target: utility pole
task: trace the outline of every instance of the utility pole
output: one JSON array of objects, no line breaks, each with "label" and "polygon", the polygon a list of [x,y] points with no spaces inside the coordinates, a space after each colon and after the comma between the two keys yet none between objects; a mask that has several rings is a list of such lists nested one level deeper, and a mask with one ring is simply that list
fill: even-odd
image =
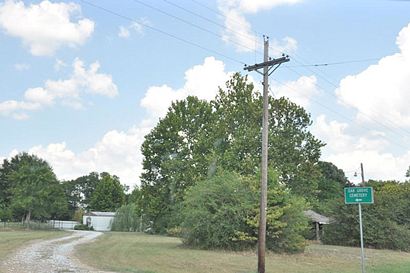
[{"label": "utility pole", "polygon": [[361,173],[362,183],[363,187],[365,182],[364,176],[363,163],[360,163],[361,169]]},{"label": "utility pole", "polygon": [[[269,59],[269,38],[264,36],[264,62],[250,66],[245,66],[245,70],[250,71],[256,71],[263,75],[263,103],[262,136],[262,148],[261,171],[261,185],[260,208],[259,228],[258,235],[258,273],[265,273],[265,260],[266,238],[266,221],[267,199],[268,162],[268,128],[269,114],[268,110],[269,106],[269,84],[268,79],[270,74],[271,74],[283,63],[289,61],[289,56],[284,56],[277,59]],[[258,71],[263,67],[263,72]]]}]

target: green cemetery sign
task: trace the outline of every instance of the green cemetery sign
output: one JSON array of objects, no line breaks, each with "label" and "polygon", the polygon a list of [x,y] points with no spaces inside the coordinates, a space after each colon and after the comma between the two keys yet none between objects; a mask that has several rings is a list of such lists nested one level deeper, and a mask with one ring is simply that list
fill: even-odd
[{"label": "green cemetery sign", "polygon": [[374,203],[373,194],[373,188],[371,187],[349,187],[344,189],[345,204],[372,204]]}]

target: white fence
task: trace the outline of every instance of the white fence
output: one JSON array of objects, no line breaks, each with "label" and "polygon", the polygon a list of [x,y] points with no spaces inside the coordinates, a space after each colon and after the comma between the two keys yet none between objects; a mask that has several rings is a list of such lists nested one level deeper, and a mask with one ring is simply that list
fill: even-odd
[{"label": "white fence", "polygon": [[53,220],[49,220],[48,223],[52,228],[59,229],[74,229],[74,226],[80,224],[80,223],[75,221],[71,221]]}]

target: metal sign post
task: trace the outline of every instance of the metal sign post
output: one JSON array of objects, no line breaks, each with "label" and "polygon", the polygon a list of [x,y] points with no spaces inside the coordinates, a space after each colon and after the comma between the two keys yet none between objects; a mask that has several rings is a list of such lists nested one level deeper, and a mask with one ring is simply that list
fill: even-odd
[{"label": "metal sign post", "polygon": [[359,212],[359,218],[360,232],[361,250],[361,259],[362,273],[365,273],[365,264],[364,247],[363,232],[362,215],[361,203],[358,204]]},{"label": "metal sign post", "polygon": [[359,212],[360,239],[361,247],[361,269],[362,273],[365,273],[365,262],[364,245],[363,232],[362,211],[361,204],[374,204],[373,191],[373,187],[350,187],[344,189],[345,204],[358,204]]}]

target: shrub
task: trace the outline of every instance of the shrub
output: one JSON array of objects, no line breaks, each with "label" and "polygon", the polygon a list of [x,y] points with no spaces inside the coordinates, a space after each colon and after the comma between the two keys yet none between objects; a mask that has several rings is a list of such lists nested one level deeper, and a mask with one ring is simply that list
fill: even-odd
[{"label": "shrub", "polygon": [[135,204],[127,204],[129,205],[124,205],[119,208],[116,213],[115,217],[113,221],[111,230],[114,231],[120,231],[133,232],[137,231],[140,227],[140,213]]},{"label": "shrub", "polygon": [[183,235],[183,242],[188,245],[193,247],[209,249],[215,248],[236,249],[247,247],[255,239],[246,237],[249,227],[246,221],[252,211],[252,207],[255,196],[250,189],[238,175],[230,173],[224,173],[209,179],[198,183],[187,191],[182,210],[183,220],[182,225]]},{"label": "shrub", "polygon": [[[256,247],[259,222],[259,203],[258,180],[245,178],[233,173],[224,172],[204,181],[198,183],[189,189],[183,202],[181,230],[184,244],[194,247],[209,249],[218,248],[236,250]],[[290,192],[277,182],[277,176],[273,175],[268,195],[267,228],[267,236],[266,245],[268,249],[279,252],[285,251],[290,252],[303,251],[305,244],[303,233],[308,226],[307,221],[303,213],[306,206],[304,199],[292,196]]]},{"label": "shrub", "polygon": [[94,229],[91,225],[90,227],[88,226],[83,224],[79,224],[74,226],[74,230],[89,230],[93,231]]}]

